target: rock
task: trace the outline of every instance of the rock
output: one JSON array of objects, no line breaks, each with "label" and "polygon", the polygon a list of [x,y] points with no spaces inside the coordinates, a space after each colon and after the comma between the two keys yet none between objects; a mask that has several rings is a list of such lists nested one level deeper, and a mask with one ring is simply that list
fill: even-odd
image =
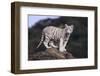
[{"label": "rock", "polygon": [[34,53],[30,55],[29,56],[29,60],[47,60],[60,59],[74,59],[75,58],[71,53],[67,52],[61,52],[58,50],[54,48],[50,48],[48,49],[44,50],[46,51],[41,51]]},{"label": "rock", "polygon": [[62,52],[61,52],[58,50],[54,48],[51,48],[46,50],[51,56],[57,57],[55,58],[59,59],[74,59],[75,57],[70,53],[66,51]]},{"label": "rock", "polygon": [[51,48],[46,50],[51,56],[58,58],[56,59],[65,59],[66,58],[64,54],[60,52],[56,49],[55,48]]},{"label": "rock", "polygon": [[75,59],[75,58],[72,54],[68,52],[66,55],[66,59]]}]

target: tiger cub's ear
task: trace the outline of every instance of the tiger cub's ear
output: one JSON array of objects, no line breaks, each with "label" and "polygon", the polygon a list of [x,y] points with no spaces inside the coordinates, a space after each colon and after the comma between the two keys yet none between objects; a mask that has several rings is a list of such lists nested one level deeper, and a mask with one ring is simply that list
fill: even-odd
[{"label": "tiger cub's ear", "polygon": [[74,28],[74,25],[69,26],[72,28]]},{"label": "tiger cub's ear", "polygon": [[69,27],[67,26],[69,25],[65,24],[65,28]]}]

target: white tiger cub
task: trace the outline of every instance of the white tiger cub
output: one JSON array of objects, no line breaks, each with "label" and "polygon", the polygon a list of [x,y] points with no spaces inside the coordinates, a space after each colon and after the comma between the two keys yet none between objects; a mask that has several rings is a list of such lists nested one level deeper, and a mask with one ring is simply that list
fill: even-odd
[{"label": "white tiger cub", "polygon": [[[41,40],[38,46],[37,45],[37,49],[42,43],[43,42],[46,48],[53,48],[51,47],[55,48],[59,48],[59,51],[62,52],[67,50],[65,48],[68,42],[70,35],[73,31],[74,25],[69,26],[66,24],[65,23],[65,28],[61,29],[63,28],[53,27],[55,26],[48,26],[43,29],[42,34]],[[59,45],[54,45],[54,42],[57,42],[58,44]],[[44,38],[45,36],[45,40]]]}]

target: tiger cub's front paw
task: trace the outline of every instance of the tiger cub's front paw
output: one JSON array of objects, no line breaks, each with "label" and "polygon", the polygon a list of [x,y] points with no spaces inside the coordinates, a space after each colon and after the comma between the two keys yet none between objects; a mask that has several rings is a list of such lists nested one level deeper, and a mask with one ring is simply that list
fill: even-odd
[{"label": "tiger cub's front paw", "polygon": [[67,51],[65,48],[64,51]]}]

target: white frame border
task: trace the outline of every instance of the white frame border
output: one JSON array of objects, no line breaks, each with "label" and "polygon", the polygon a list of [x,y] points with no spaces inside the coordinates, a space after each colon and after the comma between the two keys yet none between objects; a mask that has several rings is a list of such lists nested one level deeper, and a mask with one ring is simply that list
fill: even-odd
[{"label": "white frame border", "polygon": [[[94,36],[95,36],[94,33],[94,25],[95,27],[94,23],[95,25],[94,20],[95,22],[94,18],[95,20],[94,16],[95,14],[93,13],[96,13],[92,10],[88,10],[72,9],[64,9],[60,8],[62,9],[58,8],[60,9],[54,8],[34,7],[21,7],[20,10],[20,19],[21,17],[20,22],[20,69],[24,70],[27,69],[36,69],[51,68],[69,67],[82,66],[93,66],[95,64],[94,61]],[[66,59],[58,60],[51,60],[35,61],[28,61],[28,40],[27,42],[28,38],[28,27],[27,23],[28,25],[27,16],[28,14],[47,15],[53,15],[68,16],[84,17],[88,17],[88,58],[82,59],[72,59],[64,60]],[[43,12],[40,12],[41,11]]]}]

